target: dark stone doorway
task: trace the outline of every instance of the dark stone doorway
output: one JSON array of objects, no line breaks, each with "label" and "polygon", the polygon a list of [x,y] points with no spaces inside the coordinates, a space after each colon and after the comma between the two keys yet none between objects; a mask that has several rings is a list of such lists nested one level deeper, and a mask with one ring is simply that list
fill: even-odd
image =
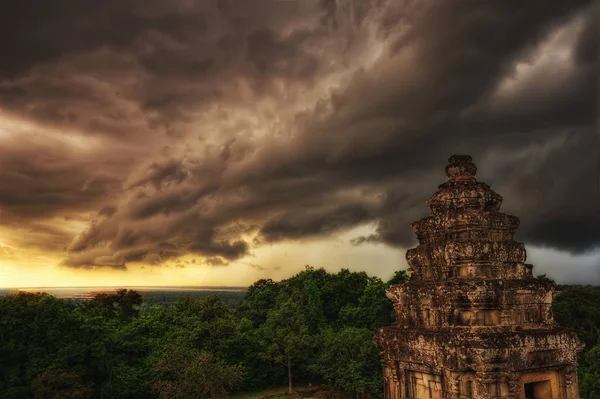
[{"label": "dark stone doorway", "polygon": [[524,385],[525,397],[527,399],[534,399],[534,383],[527,383]]},{"label": "dark stone doorway", "polygon": [[551,384],[549,380],[544,380],[546,381],[542,381],[527,383],[524,384],[524,391],[526,399],[552,399]]}]

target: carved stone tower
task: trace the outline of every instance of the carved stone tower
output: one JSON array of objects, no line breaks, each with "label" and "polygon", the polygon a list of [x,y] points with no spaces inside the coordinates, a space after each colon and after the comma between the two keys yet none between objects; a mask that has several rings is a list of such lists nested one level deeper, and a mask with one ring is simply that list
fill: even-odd
[{"label": "carved stone tower", "polygon": [[447,180],[427,202],[431,215],[411,225],[419,241],[418,247],[408,250],[406,256],[411,277],[408,283],[391,286],[387,291],[387,297],[393,301],[398,320],[393,326],[380,329],[375,339],[382,352],[386,399],[410,398],[491,399],[497,398],[578,399],[577,370],[577,352],[583,348],[574,332],[558,327],[553,320],[551,307],[556,287],[549,279],[532,277],[532,265],[527,264],[524,244],[514,241],[513,236],[519,224],[519,218],[499,212],[502,198],[486,184],[475,179],[477,169],[469,155],[453,155],[446,167]]}]

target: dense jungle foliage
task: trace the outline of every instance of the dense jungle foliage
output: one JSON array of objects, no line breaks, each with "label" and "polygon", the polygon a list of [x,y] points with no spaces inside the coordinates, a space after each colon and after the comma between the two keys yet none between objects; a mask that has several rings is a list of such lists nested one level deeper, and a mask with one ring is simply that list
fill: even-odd
[{"label": "dense jungle foliage", "polygon": [[[102,294],[89,301],[75,301],[58,299],[46,294],[19,293],[0,297],[0,397],[4,399],[138,399],[221,398],[232,392],[254,390],[286,384],[291,389],[297,384],[326,384],[347,392],[380,396],[383,386],[378,350],[372,342],[376,329],[393,323],[393,309],[384,292],[389,285],[407,281],[406,272],[400,271],[389,281],[344,269],[335,274],[308,267],[304,271],[284,281],[260,280],[250,286],[241,304],[231,304],[216,296],[202,298],[182,297],[172,304],[144,304],[139,292],[121,289],[112,294]],[[598,342],[600,323],[600,287],[563,287],[564,291],[555,304],[556,319],[562,324],[576,329],[587,347],[581,358],[580,378],[582,397],[590,399],[600,398],[600,348]]]}]

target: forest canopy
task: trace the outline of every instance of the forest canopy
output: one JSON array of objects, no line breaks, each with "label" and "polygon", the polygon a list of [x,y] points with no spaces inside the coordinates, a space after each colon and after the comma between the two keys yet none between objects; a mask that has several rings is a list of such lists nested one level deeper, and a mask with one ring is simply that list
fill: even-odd
[{"label": "forest canopy", "polygon": [[[19,293],[0,297],[0,397],[7,399],[43,398],[55,399],[222,398],[235,391],[248,391],[286,385],[291,392],[299,384],[322,384],[358,396],[368,394],[377,397],[382,395],[383,383],[378,350],[372,340],[377,328],[394,323],[393,304],[384,296],[387,286],[408,281],[406,271],[398,271],[388,282],[367,274],[343,269],[335,273],[307,266],[305,270],[290,278],[279,282],[268,279],[256,281],[237,304],[214,295],[202,298],[183,296],[171,304],[145,303],[138,292],[124,289],[111,294],[101,294],[88,301],[58,299],[43,293]],[[555,319],[561,324],[575,329],[586,346],[580,360],[581,396],[594,399],[600,390],[600,287],[564,287],[554,306]]]}]

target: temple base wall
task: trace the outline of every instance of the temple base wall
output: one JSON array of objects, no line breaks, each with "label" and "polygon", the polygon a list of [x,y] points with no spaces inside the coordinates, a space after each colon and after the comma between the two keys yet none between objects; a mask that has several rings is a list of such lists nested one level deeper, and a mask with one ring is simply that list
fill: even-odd
[{"label": "temple base wall", "polygon": [[423,365],[414,365],[415,370],[404,369],[393,366],[384,365],[385,387],[385,399],[581,399],[578,394],[578,386],[575,375],[569,367],[564,369],[537,371],[522,373],[501,372],[497,373],[468,372],[432,371],[428,372],[418,371],[428,368]]}]

